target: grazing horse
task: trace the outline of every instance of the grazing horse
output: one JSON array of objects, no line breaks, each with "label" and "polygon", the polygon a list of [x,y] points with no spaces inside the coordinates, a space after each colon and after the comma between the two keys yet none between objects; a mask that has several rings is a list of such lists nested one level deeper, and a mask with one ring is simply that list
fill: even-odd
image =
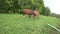
[{"label": "grazing horse", "polygon": [[32,17],[33,15],[34,18],[39,16],[39,12],[37,11],[36,11],[29,9],[25,9],[23,10],[23,14],[31,15],[29,16]]},{"label": "grazing horse", "polygon": [[29,9],[24,9],[23,12],[23,14],[26,14],[30,16],[31,18],[32,15],[35,16],[35,14],[33,10]]}]

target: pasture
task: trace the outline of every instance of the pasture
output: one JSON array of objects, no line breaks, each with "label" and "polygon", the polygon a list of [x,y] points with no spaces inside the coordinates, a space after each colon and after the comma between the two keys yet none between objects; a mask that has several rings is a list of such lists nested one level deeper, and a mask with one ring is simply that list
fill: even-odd
[{"label": "pasture", "polygon": [[24,16],[19,14],[0,14],[0,34],[60,34],[59,32],[47,25],[47,23],[51,24],[55,26],[59,29],[60,29],[60,19],[51,17],[44,16],[40,15],[39,19],[28,18],[28,16]]}]

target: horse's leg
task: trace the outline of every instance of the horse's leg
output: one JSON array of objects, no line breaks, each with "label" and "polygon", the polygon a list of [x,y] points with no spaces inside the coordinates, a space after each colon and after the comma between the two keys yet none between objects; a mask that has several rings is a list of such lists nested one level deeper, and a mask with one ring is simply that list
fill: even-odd
[{"label": "horse's leg", "polygon": [[31,15],[29,15],[29,18],[31,18]]},{"label": "horse's leg", "polygon": [[33,18],[35,18],[35,16],[33,15],[30,16]]},{"label": "horse's leg", "polygon": [[33,15],[29,15],[29,18],[34,18],[34,16]]},{"label": "horse's leg", "polygon": [[37,16],[34,17],[38,19],[39,17],[39,16],[38,14]]},{"label": "horse's leg", "polygon": [[33,14],[32,16],[31,14],[31,18],[34,18]]}]

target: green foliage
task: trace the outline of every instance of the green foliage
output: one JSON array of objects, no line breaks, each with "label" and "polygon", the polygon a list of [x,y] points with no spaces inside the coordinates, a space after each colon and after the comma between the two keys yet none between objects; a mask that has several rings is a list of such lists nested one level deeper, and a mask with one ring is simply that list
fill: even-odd
[{"label": "green foliage", "polygon": [[60,19],[49,17],[40,15],[39,19],[28,18],[28,16],[26,16],[18,14],[0,14],[0,34],[60,34],[60,32],[58,32],[54,29],[48,26],[47,23],[49,23],[56,26],[58,28],[60,28]]},{"label": "green foliage", "polygon": [[47,16],[51,15],[50,14],[50,10],[47,6],[45,9],[45,13],[43,13]]},{"label": "green foliage", "polygon": [[52,13],[51,12],[50,16],[58,18],[60,18],[60,14]]},{"label": "green foliage", "polygon": [[7,12],[8,10],[9,5],[4,1],[6,0],[0,0],[0,12],[2,12],[6,13],[4,12],[9,13]]},{"label": "green foliage", "polygon": [[41,14],[44,15],[46,8],[45,10],[44,1],[42,0],[0,0],[0,13],[21,13],[24,8],[33,9],[31,10],[36,10],[40,11]]}]

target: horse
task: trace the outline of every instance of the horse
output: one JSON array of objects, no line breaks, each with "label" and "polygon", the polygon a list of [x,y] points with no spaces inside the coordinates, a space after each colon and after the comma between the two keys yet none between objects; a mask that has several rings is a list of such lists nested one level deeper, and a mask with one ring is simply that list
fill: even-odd
[{"label": "horse", "polygon": [[34,10],[35,16],[36,14],[35,18],[39,18],[40,13],[38,12],[40,11]]},{"label": "horse", "polygon": [[33,15],[34,18],[39,16],[39,12],[35,10],[27,9],[23,9],[23,14],[26,14],[30,16],[31,18]]},{"label": "horse", "polygon": [[33,10],[29,9],[23,9],[23,14],[26,14],[30,16],[31,18],[32,15],[35,16],[35,14]]}]

